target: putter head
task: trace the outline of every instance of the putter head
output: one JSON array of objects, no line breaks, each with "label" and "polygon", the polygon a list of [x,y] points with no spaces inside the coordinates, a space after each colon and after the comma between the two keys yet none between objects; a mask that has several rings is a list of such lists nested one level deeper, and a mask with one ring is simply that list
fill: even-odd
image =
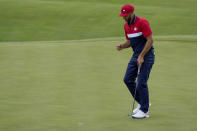
[{"label": "putter head", "polygon": [[128,116],[132,116],[133,114],[134,113],[130,113],[129,115],[128,113]]}]

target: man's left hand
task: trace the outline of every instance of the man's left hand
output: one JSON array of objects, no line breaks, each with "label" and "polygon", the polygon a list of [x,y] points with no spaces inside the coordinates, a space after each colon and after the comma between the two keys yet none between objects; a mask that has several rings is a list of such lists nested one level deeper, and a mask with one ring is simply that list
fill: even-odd
[{"label": "man's left hand", "polygon": [[144,57],[140,55],[139,54],[137,61],[138,66],[141,66],[144,61]]}]

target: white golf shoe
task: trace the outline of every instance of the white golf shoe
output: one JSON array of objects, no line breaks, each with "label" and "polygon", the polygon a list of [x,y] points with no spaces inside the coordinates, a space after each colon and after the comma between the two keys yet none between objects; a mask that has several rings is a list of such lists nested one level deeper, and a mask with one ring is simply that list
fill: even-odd
[{"label": "white golf shoe", "polygon": [[133,110],[132,114],[136,114],[139,110],[141,106],[139,103],[138,106]]},{"label": "white golf shoe", "polygon": [[132,118],[139,119],[148,118],[149,116],[149,114],[147,113],[142,112],[144,111],[139,110],[137,113],[132,115]]},{"label": "white golf shoe", "polygon": [[[141,106],[139,103],[138,106],[133,110],[132,114],[135,114],[140,110]],[[151,103],[149,103],[149,108],[151,105]]]}]

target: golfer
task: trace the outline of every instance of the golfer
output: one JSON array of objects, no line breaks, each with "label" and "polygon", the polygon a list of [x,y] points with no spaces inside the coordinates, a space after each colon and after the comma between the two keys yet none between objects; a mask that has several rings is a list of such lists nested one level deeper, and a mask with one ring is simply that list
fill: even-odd
[{"label": "golfer", "polygon": [[[126,21],[124,27],[126,37],[126,41],[122,44],[117,45],[116,48],[119,51],[126,48],[132,47],[133,51],[133,54],[131,59],[128,65],[124,79],[124,81],[129,90],[133,97],[134,97],[135,91],[135,87],[136,89],[136,94],[135,99],[138,103],[138,104],[137,108],[133,110],[132,115],[133,118],[148,118],[149,116],[148,112],[149,106],[149,95],[147,83],[151,69],[154,63],[155,56],[154,54],[153,41],[152,32],[149,24],[147,20],[144,18],[136,16],[134,12],[134,6],[129,4],[127,4],[122,7],[120,15]],[[135,81],[137,76],[138,70],[139,67],[140,71],[138,77],[138,82],[137,87],[136,87],[136,83]]]}]

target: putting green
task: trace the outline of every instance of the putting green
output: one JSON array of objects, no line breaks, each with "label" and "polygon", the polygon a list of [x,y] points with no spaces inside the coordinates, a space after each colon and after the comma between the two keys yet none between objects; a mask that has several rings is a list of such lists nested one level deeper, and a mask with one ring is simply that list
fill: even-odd
[{"label": "putting green", "polygon": [[172,36],[155,36],[156,61],[149,80],[150,98],[152,105],[150,109],[150,118],[146,120],[134,120],[128,117],[127,115],[131,109],[132,98],[129,93],[122,80],[129,60],[132,53],[131,49],[119,52],[115,50],[115,45],[120,42],[123,42],[124,38],[107,38],[80,40],[41,42],[1,42],[0,45],[0,75],[0,130],[5,131],[87,131],[123,131],[136,130],[141,131],[145,130],[150,131],[166,130],[181,131],[192,131],[196,130],[197,115],[196,110],[197,106],[196,101],[197,83],[196,79],[197,75],[196,47],[197,35],[186,36],[182,35],[176,35]]}]

